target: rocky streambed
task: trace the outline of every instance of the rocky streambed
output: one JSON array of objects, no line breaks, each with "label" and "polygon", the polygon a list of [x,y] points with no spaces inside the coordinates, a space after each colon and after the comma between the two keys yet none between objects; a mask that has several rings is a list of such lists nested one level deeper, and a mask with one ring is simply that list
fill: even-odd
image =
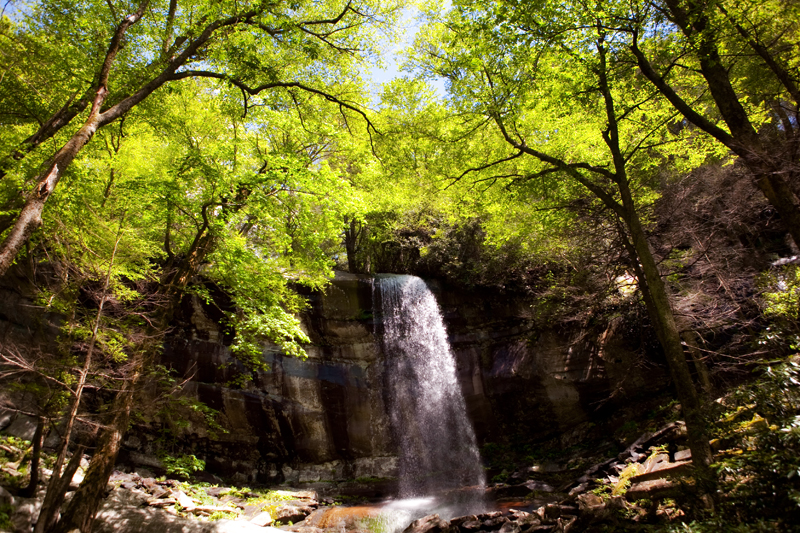
[{"label": "rocky streambed", "polygon": [[[250,489],[225,486],[221,483],[188,482],[154,477],[148,471],[114,472],[94,531],[102,532],[133,533],[152,531],[171,533],[254,531],[265,533],[272,530],[306,533],[517,533],[587,531],[611,525],[663,522],[679,518],[682,514],[672,502],[692,489],[687,475],[691,472],[690,454],[685,448],[685,428],[681,422],[673,422],[652,433],[646,433],[617,455],[579,468],[552,463],[530,466],[510,474],[508,483],[496,483],[486,489],[459,491],[434,497],[399,500],[376,498],[383,490],[364,489],[386,483],[379,480],[364,480],[333,487]],[[0,505],[8,513],[3,531],[30,532],[44,493],[42,488],[36,498],[18,498],[6,489],[0,489]]]}]

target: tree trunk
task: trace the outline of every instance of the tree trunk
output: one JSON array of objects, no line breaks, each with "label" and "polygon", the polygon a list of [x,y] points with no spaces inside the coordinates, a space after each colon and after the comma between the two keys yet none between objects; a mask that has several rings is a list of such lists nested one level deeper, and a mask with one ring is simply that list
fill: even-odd
[{"label": "tree trunk", "polygon": [[[665,285],[634,207],[627,181],[621,180],[619,186],[623,203],[628,215],[625,221],[630,233],[632,244],[636,251],[644,278],[648,287],[652,304],[651,318],[669,366],[685,418],[692,458],[701,495],[705,497],[715,492],[714,475],[710,468],[713,458],[701,402],[694,385],[682,345],[680,333],[676,324]],[[705,501],[706,505],[713,505],[711,501]]]},{"label": "tree trunk", "polygon": [[800,248],[800,209],[795,194],[786,181],[778,173],[765,170],[760,164],[745,159],[746,164],[755,177],[757,186],[777,212],[785,229],[792,237],[796,245]]},{"label": "tree trunk", "polygon": [[63,473],[54,471],[52,479],[57,479],[56,483],[49,485],[39,515],[34,531],[34,533],[46,533],[52,531],[58,517],[59,511],[64,499],[65,495],[74,475],[78,468],[86,447],[80,444],[74,452]]},{"label": "tree trunk", "polygon": [[83,533],[90,533],[107,484],[114,467],[123,437],[128,427],[134,395],[141,373],[143,362],[141,353],[133,375],[127,380],[115,399],[113,407],[114,417],[101,434],[95,451],[84,479],[56,527],[50,530],[54,533],[67,533],[77,528]]},{"label": "tree trunk", "polygon": [[29,498],[35,496],[39,478],[39,467],[44,429],[46,422],[44,417],[39,416],[35,433],[33,439],[33,448],[30,466],[30,480],[28,486],[19,491],[20,497]]},{"label": "tree trunk", "polygon": [[0,163],[0,179],[4,178],[14,165],[14,163],[21,160],[45,141],[51,138],[78,115],[83,112],[92,101],[92,90],[91,88],[78,100],[74,102],[74,94],[64,106],[57,111],[44,123],[40,127],[38,131],[24,140],[8,155]]},{"label": "tree trunk", "polygon": [[349,219],[351,220],[344,219],[347,226],[344,232],[346,253],[347,254],[348,270],[351,273],[359,273],[358,263],[356,258],[358,239],[361,230],[356,227],[356,219]]},{"label": "tree trunk", "polygon": [[[50,195],[62,177],[63,173],[79,152],[93,136],[97,129],[99,121],[99,115],[93,112],[84,125],[58,152],[54,157],[48,168],[38,177],[36,186],[27,197],[25,204],[9,234],[0,247],[0,276],[4,275],[13,262],[17,254],[35,229],[41,225],[44,206]],[[105,96],[105,88],[98,91],[95,108],[99,109]]]}]

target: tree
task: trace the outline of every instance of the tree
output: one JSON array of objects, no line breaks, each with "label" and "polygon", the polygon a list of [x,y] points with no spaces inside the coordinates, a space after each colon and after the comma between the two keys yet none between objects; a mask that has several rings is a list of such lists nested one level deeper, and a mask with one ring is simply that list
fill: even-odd
[{"label": "tree", "polygon": [[488,156],[477,155],[471,159],[480,161],[452,178],[456,181],[492,184],[499,182],[515,190],[516,201],[537,202],[537,193],[546,188],[563,198],[576,194],[576,186],[588,191],[606,209],[633,259],[632,263],[647,309],[665,354],[686,419],[692,453],[702,494],[713,490],[712,459],[701,403],[690,374],[666,286],[650,247],[642,215],[642,204],[651,194],[652,169],[665,160],[664,148],[676,141],[665,127],[675,115],[657,96],[628,75],[626,65],[618,60],[620,41],[607,5],[541,2],[533,5],[514,2],[491,3],[468,1],[456,3],[450,15],[437,26],[430,26],[418,49],[416,59],[428,72],[447,77],[453,114],[466,118],[461,137],[493,136],[512,149],[502,149],[497,141],[478,144]]},{"label": "tree", "polygon": [[[87,46],[86,62],[98,61],[99,66],[85,93],[90,96],[88,115],[81,126],[49,160],[44,170],[32,180],[35,184],[25,198],[24,205],[0,248],[0,275],[6,271],[29,236],[41,224],[43,207],[75,157],[100,129],[120,119],[164,85],[191,78],[210,78],[230,84],[241,92],[245,111],[261,103],[252,100],[269,90],[282,89],[295,98],[298,92],[312,94],[336,104],[344,115],[351,112],[366,119],[366,114],[349,98],[347,85],[337,94],[321,87],[327,77],[340,75],[352,67],[355,55],[369,50],[367,26],[378,22],[378,17],[391,12],[379,4],[356,7],[350,2],[343,5],[322,3],[259,2],[242,6],[235,2],[229,2],[182,6],[175,0],[165,5],[144,0],[134,6],[94,3],[67,15],[81,20],[79,26],[99,30],[79,36],[89,42],[98,34],[101,40],[90,43],[99,46],[105,39],[105,53],[98,57],[92,57],[92,46]],[[37,132],[23,142],[24,148],[11,150],[15,158],[23,155],[60,131],[80,113],[80,105],[68,102],[43,123]],[[39,25],[55,32],[54,38],[68,39],[63,30],[63,11],[59,2],[44,2],[35,8],[28,24],[34,29]],[[120,19],[117,10],[131,13]],[[324,59],[327,68],[317,68]]]},{"label": "tree", "polygon": [[800,174],[800,67],[796,60],[800,14],[795,3],[778,1],[722,0],[699,2],[692,0],[665,0],[653,2],[631,2],[610,21],[618,30],[630,55],[629,61],[692,126],[700,129],[739,157],[752,174],[754,182],[778,213],[795,244],[800,245],[800,209],[796,189]]}]

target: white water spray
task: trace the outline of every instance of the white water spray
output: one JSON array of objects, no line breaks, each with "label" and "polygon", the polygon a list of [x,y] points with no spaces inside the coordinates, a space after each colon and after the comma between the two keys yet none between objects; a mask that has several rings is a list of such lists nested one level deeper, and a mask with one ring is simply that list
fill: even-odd
[{"label": "white water spray", "polygon": [[384,353],[386,360],[387,397],[394,434],[399,448],[399,489],[401,498],[421,498],[469,487],[473,495],[484,492],[485,480],[473,428],[467,416],[465,402],[457,380],[455,363],[439,308],[432,293],[421,279],[413,276],[380,276],[376,282],[382,316]]}]

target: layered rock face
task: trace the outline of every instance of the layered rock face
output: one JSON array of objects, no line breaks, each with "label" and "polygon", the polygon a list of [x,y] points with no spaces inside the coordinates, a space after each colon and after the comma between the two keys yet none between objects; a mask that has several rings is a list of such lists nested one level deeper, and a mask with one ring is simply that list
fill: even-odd
[{"label": "layered rock face", "polygon": [[[217,421],[226,431],[210,438],[203,424],[195,423],[184,429],[170,420],[170,415],[155,417],[146,404],[139,406],[142,416],[128,433],[120,460],[159,468],[156,450],[167,448],[177,454],[193,453],[207,462],[206,471],[246,482],[311,482],[395,476],[397,467],[397,452],[387,412],[385,366],[373,316],[373,277],[339,273],[324,294],[309,293],[310,308],[302,317],[303,326],[312,340],[306,361],[282,355],[276,346],[265,346],[264,356],[271,370],[252,374],[253,380],[242,387],[235,383],[244,367],[231,356],[218,311],[196,299],[185,301],[182,320],[164,346],[161,363],[189,380],[185,392],[220,412]],[[648,369],[643,363],[637,336],[618,318],[592,326],[543,326],[535,320],[536,310],[528,301],[486,291],[467,292],[429,281],[442,311],[457,366],[458,379],[480,444],[518,433],[530,442],[560,436],[565,445],[574,445],[598,408],[609,408],[647,389],[663,386],[668,376],[663,367]],[[59,316],[42,314],[17,288],[4,287],[0,310],[0,341],[48,345],[57,336]]]},{"label": "layered rock face", "polygon": [[[191,306],[187,328],[168,342],[161,361],[192,380],[186,391],[221,412],[219,422],[229,431],[210,440],[203,430],[195,430],[181,442],[207,461],[207,470],[256,482],[312,482],[370,477],[392,477],[396,470],[396,450],[390,427],[384,381],[385,366],[375,329],[371,277],[339,273],[324,294],[308,294],[311,306],[301,319],[312,342],[306,361],[282,356],[276,347],[266,346],[265,355],[271,371],[255,373],[253,381],[242,389],[229,385],[241,368],[224,345],[221,328],[197,300]],[[599,405],[614,405],[609,400],[663,384],[665,376],[658,371],[649,376],[639,369],[636,348],[627,345],[618,320],[589,330],[581,328],[543,329],[536,324],[530,303],[490,293],[456,291],[431,281],[431,287],[441,307],[457,364],[458,377],[479,442],[497,441],[499,433],[522,432],[531,440],[562,436],[567,445],[572,431],[576,439]],[[153,446],[133,433],[126,443],[130,460],[144,462]]]}]

